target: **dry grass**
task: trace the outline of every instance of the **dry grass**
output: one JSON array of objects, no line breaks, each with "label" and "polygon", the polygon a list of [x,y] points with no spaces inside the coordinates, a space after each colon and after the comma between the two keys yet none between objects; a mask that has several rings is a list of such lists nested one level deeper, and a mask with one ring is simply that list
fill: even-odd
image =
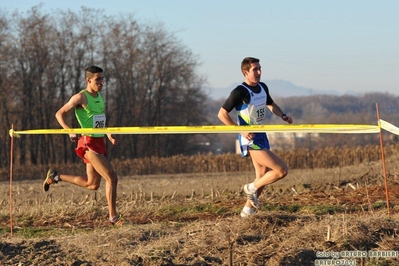
[{"label": "dry grass", "polygon": [[[1,233],[0,260],[2,265],[315,265],[316,259],[332,259],[319,257],[322,252],[361,251],[376,251],[399,250],[399,172],[396,166],[398,157],[392,156],[387,160],[390,195],[391,217],[388,219],[381,166],[377,161],[354,166],[328,169],[292,170],[288,177],[269,187],[261,198],[262,207],[255,217],[243,220],[238,216],[245,199],[241,190],[243,184],[252,180],[253,172],[240,173],[161,175],[133,177],[127,176],[120,177],[118,207],[126,222],[122,228],[115,228],[107,224],[104,185],[96,192],[90,192],[61,182],[51,188],[48,194],[41,192],[41,181],[17,181],[14,185],[14,237],[9,235],[8,197],[5,192],[0,198],[1,207],[0,216]],[[389,258],[360,258],[348,257],[359,265],[399,265],[399,257]],[[8,191],[8,182],[1,185],[2,191]]]},{"label": "dry grass", "polygon": [[[218,155],[210,154],[197,154],[192,156],[187,156],[179,155],[168,157],[160,157],[140,158],[123,160],[111,158],[111,162],[114,168],[120,176],[142,176],[174,175],[198,173],[212,175],[225,173],[223,174],[253,172],[253,166],[250,158],[243,159],[240,154],[222,154]],[[366,145],[368,146],[350,147],[330,147],[311,150],[300,148],[277,152],[277,155],[283,159],[292,170],[297,169],[340,169],[347,166],[365,164],[380,160],[381,152],[379,145]],[[45,170],[46,166],[21,163],[14,163],[13,180],[31,180],[40,178]],[[55,168],[61,172],[67,172],[71,174],[80,174],[85,171],[84,165],[81,162],[73,164],[52,164],[51,167]],[[395,143],[385,145],[384,150],[387,157],[396,155],[399,148],[399,143]],[[5,181],[9,180],[9,168],[4,169],[0,169],[0,181]]]}]

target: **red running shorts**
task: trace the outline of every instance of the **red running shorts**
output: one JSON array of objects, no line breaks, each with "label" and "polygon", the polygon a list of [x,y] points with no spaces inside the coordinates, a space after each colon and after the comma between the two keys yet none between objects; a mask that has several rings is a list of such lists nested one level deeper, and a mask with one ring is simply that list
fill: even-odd
[{"label": "red running shorts", "polygon": [[75,150],[76,154],[83,159],[84,163],[90,163],[84,156],[87,150],[88,151],[89,150],[97,154],[104,154],[106,157],[106,148],[105,141],[104,137],[99,137],[81,136],[78,141],[77,147]]}]

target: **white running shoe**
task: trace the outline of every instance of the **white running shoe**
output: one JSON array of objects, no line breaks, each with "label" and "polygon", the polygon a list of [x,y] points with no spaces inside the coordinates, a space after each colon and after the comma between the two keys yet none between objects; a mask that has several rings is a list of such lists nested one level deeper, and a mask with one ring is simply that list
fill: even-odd
[{"label": "white running shoe", "polygon": [[255,211],[252,209],[251,208],[249,212],[244,211],[244,209],[243,209],[240,214],[241,217],[243,218],[247,218],[252,216],[255,215]]},{"label": "white running shoe", "polygon": [[246,195],[248,200],[250,201],[251,205],[255,208],[259,208],[259,202],[257,197],[257,193],[256,192],[254,193],[250,193],[248,189],[248,184],[246,184],[243,189]]}]

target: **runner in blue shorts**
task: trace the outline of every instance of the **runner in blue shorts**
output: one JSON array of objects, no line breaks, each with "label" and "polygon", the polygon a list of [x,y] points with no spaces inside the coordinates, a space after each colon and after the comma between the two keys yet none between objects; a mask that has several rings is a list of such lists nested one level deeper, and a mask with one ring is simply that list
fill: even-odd
[{"label": "runner in blue shorts", "polygon": [[[265,83],[260,82],[261,76],[261,67],[258,58],[248,57],[241,62],[241,70],[245,78],[244,82],[236,87],[231,93],[219,111],[218,116],[221,121],[226,125],[253,125],[264,124],[266,108],[286,122],[292,124],[292,118],[284,113],[278,105],[273,100]],[[248,217],[255,214],[254,208],[259,208],[259,203],[258,199],[265,186],[273,183],[285,177],[288,173],[288,167],[280,158],[270,151],[270,147],[266,133],[258,133],[242,132],[238,137],[243,157],[250,156],[254,166],[256,174],[254,182],[244,185],[244,191],[247,197],[246,203],[241,212],[241,217]],[[237,123],[232,119],[229,114],[235,108],[237,115]]]}]

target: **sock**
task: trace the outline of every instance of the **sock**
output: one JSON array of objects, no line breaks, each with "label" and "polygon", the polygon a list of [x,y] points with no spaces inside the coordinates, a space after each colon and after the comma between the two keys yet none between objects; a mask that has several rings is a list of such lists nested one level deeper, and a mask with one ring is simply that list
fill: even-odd
[{"label": "sock", "polygon": [[244,206],[243,211],[244,212],[249,214],[250,212],[251,214],[251,207]]},{"label": "sock", "polygon": [[257,189],[254,185],[254,183],[250,183],[248,186],[248,189],[250,193],[256,193]]}]

